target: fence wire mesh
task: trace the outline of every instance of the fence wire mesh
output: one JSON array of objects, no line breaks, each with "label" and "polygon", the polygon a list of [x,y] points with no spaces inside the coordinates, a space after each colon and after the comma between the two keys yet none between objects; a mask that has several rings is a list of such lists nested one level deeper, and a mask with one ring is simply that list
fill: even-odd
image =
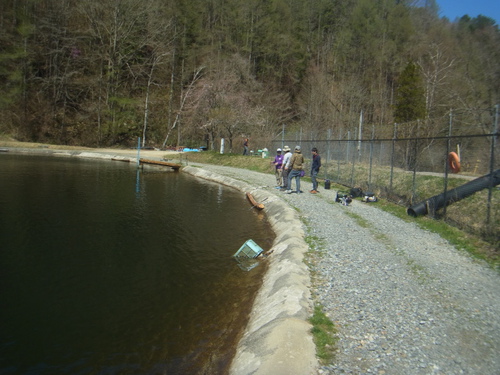
[{"label": "fence wire mesh", "polygon": [[[312,157],[310,150],[314,147],[318,149],[322,159],[322,166],[319,177],[349,188],[359,187],[365,192],[372,192],[378,196],[408,207],[455,188],[482,176],[492,174],[500,169],[500,152],[497,151],[499,139],[498,116],[490,132],[479,133],[479,128],[469,128],[466,135],[453,135],[451,125],[447,134],[434,136],[377,139],[377,134],[372,133],[370,139],[351,138],[350,132],[340,139],[332,139],[330,131],[322,136],[318,133],[314,139],[304,139],[300,132],[292,134],[282,134],[281,139],[274,140],[270,148],[271,152],[286,145],[293,149],[298,144],[302,148],[308,171]],[[443,219],[462,229],[481,236],[499,246],[500,242],[500,188],[491,182],[488,187],[479,191],[464,199],[446,204],[438,210],[431,213],[434,217]],[[460,173],[452,173],[449,160],[451,151],[460,156]]]}]

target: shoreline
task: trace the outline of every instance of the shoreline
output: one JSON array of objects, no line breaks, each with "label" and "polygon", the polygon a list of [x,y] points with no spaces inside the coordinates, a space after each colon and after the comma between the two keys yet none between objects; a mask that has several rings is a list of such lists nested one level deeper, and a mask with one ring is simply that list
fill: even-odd
[{"label": "shoreline", "polygon": [[[309,249],[304,240],[304,233],[298,213],[274,194],[233,178],[216,173],[200,167],[184,166],[182,171],[195,177],[219,183],[245,193],[250,191],[258,201],[266,201],[264,211],[276,236],[271,248],[272,254],[268,259],[269,265],[250,312],[248,324],[244,328],[229,370],[230,375],[259,374],[299,374],[304,375],[315,374],[318,367],[316,351],[311,332],[312,325],[307,320],[312,314],[313,304],[310,290],[311,284],[308,268],[304,261],[304,255]],[[109,149],[89,150],[63,150],[39,148],[0,147],[5,152],[50,155],[66,157],[76,157],[117,161],[137,162],[137,155],[133,156],[135,150],[115,150]],[[175,152],[141,150],[140,157],[145,155],[149,158],[158,160],[169,154],[179,154]]]},{"label": "shoreline", "polygon": [[310,292],[311,284],[308,268],[304,261],[304,256],[309,247],[304,240],[304,233],[298,213],[272,193],[262,190],[243,182],[198,167],[184,167],[183,171],[197,177],[216,182],[235,188],[243,192],[250,191],[258,201],[266,201],[264,210],[276,236],[269,258],[269,267],[255,299],[250,315],[250,319],[239,343],[230,368],[230,374],[238,375],[243,374],[314,374],[318,366],[315,346],[311,333],[312,326],[308,321],[313,309],[312,297]]},{"label": "shoreline", "polygon": [[[274,188],[276,183],[274,175],[210,164],[191,163],[186,172],[244,191],[250,191],[258,201],[266,200],[264,210],[276,236],[272,249],[274,253],[266,259],[269,267],[251,310],[248,323],[239,342],[229,370],[231,375],[262,374],[333,375],[347,373],[406,374],[410,375],[459,373],[498,374],[500,370],[500,274],[486,263],[455,247],[437,234],[421,228],[412,220],[403,220],[379,208],[376,203],[364,203],[355,199],[348,207],[335,202],[335,190],[320,189],[320,194],[309,194],[310,182],[300,182],[305,194],[283,194]],[[311,315],[313,303],[321,306],[324,314],[334,323],[336,330],[335,359],[325,364],[319,364],[307,320]],[[313,251],[309,253],[304,234],[311,243]],[[160,157],[169,155],[159,152]]]}]

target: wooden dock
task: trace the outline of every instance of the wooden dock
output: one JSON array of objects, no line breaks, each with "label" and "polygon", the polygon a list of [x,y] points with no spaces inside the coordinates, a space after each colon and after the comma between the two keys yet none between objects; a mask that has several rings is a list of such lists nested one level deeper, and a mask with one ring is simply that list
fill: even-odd
[{"label": "wooden dock", "polygon": [[175,170],[178,170],[183,166],[180,164],[170,162],[153,160],[140,158],[140,160],[139,158],[140,164],[150,164],[164,166],[169,167]]}]

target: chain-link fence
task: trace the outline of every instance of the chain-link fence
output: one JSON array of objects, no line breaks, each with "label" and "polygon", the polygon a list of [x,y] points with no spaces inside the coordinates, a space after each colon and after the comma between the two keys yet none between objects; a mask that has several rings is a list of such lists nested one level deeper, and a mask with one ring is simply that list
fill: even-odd
[{"label": "chain-link fence", "polygon": [[[330,132],[315,139],[302,139],[300,132],[292,134],[281,134],[281,139],[274,140],[270,146],[270,152],[287,145],[293,150],[295,145],[300,145],[306,160],[310,163],[312,156],[310,151],[314,146],[318,149],[322,159],[322,166],[319,176],[326,180],[345,186],[347,191],[357,186],[364,192],[371,192],[378,196],[408,207],[440,194],[448,195],[450,190],[457,189],[472,180],[491,174],[491,178],[486,177],[486,188],[476,188],[472,195],[463,199],[454,195],[451,201],[426,212],[437,218],[442,218],[463,229],[482,236],[499,244],[500,228],[500,191],[492,176],[499,176],[500,155],[496,147],[499,141],[498,116],[496,114],[490,132],[474,133],[478,129],[468,128],[468,135],[452,135],[453,127],[451,121],[447,134],[428,137],[411,137],[401,138],[397,136],[398,125],[394,125],[394,137],[390,139],[378,139],[375,130],[369,139],[361,139],[348,132],[340,139],[331,139]],[[459,157],[459,164],[454,158]],[[459,165],[460,171],[456,173]]]}]

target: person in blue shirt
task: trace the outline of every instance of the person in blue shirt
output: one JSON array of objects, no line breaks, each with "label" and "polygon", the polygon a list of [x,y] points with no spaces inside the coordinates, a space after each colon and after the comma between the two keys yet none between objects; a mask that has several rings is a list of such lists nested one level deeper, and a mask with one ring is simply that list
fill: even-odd
[{"label": "person in blue shirt", "polygon": [[314,194],[318,193],[318,187],[317,176],[319,172],[319,170],[321,166],[321,158],[318,152],[317,148],[312,148],[312,154],[313,158],[311,166],[311,180],[313,185],[311,190],[310,193]]}]

